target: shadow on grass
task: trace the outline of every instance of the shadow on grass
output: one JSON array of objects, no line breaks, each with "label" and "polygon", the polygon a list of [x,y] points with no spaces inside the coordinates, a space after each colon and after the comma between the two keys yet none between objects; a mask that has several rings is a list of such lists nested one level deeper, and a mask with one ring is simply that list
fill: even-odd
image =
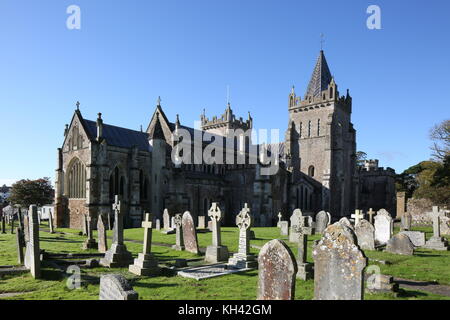
[{"label": "shadow on grass", "polygon": [[401,297],[405,298],[412,297],[427,296],[429,295],[423,292],[411,290],[399,289],[398,296]]},{"label": "shadow on grass", "polygon": [[75,243],[83,243],[83,241],[79,240],[70,240],[64,239],[50,238],[46,238],[40,237],[40,240],[42,240],[46,242],[54,242]]},{"label": "shadow on grass", "polygon": [[174,287],[179,286],[178,284],[160,283],[144,283],[137,281],[136,280],[133,284],[133,287],[136,288],[138,287],[143,288],[153,289],[157,288],[166,287]]}]

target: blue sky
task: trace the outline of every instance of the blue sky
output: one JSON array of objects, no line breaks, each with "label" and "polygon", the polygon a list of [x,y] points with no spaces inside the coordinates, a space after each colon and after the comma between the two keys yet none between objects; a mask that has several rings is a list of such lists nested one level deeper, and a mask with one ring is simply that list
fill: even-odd
[{"label": "blue sky", "polygon": [[[291,86],[295,84],[297,93],[303,96],[320,49],[320,34],[325,33],[324,51],[342,95],[348,87],[353,97],[352,120],[357,131],[357,149],[366,152],[370,158],[379,158],[381,165],[393,167],[398,172],[430,157],[428,129],[449,116],[449,59],[450,1],[324,0],[320,1],[190,0],[139,1],[73,0],[43,0],[39,1],[1,0],[0,5],[0,109],[1,113],[0,136],[0,184],[22,178],[54,177],[56,149],[62,145],[64,125],[70,121],[78,99],[81,103],[81,110],[84,118],[95,119],[98,112],[103,112],[104,122],[138,130],[140,125],[147,126],[154,109],[157,97],[162,96],[162,106],[171,121],[179,112],[182,124],[191,126],[205,107],[208,117],[223,114],[229,84],[232,108],[237,115],[245,117],[250,110],[257,128],[279,128],[283,136],[288,122],[287,99]],[[381,8],[382,30],[370,30],[366,27],[367,7],[373,3]],[[81,8],[81,30],[70,30],[66,28],[67,7],[73,3]]]}]

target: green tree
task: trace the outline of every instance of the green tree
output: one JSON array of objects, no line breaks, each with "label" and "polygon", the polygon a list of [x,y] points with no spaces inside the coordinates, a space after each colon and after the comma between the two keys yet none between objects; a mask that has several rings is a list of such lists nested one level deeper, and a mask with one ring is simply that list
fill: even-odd
[{"label": "green tree", "polygon": [[365,160],[367,160],[367,155],[366,153],[362,151],[358,151],[357,153],[356,151],[356,160],[357,166],[363,166]]},{"label": "green tree", "polygon": [[52,203],[53,201],[54,191],[50,182],[50,178],[45,177],[44,178],[35,180],[21,180],[13,184],[11,190],[11,194],[8,200],[15,205],[19,205],[23,207],[27,207],[34,204],[34,205],[41,206]]}]

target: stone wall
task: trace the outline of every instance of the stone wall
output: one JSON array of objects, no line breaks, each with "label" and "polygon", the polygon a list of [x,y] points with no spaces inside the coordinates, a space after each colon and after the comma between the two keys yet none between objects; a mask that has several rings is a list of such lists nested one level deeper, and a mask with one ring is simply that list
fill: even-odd
[{"label": "stone wall", "polygon": [[412,216],[412,221],[413,225],[431,225],[432,223],[431,217],[426,213],[432,211],[433,204],[430,200],[426,199],[416,199],[412,198],[407,200],[407,210]]}]

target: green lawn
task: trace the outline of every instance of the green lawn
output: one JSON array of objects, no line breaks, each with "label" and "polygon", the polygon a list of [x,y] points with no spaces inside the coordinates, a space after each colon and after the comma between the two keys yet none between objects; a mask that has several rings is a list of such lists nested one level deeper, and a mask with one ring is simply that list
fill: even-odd
[{"label": "green lawn", "polygon": [[[82,269],[82,278],[97,279],[104,273],[121,273],[132,282],[134,289],[139,293],[140,299],[186,299],[203,300],[228,299],[235,300],[256,299],[257,271],[253,271],[199,281],[175,276],[169,271],[159,277],[137,277],[123,269],[93,268],[95,269]],[[66,285],[68,275],[45,263],[42,270],[43,280],[35,280],[27,273],[22,275],[6,276],[0,279],[0,293],[25,292],[24,294],[10,297],[5,299],[98,299],[99,284],[86,283],[79,289],[69,290]],[[442,284],[450,284],[450,253],[419,249],[412,258],[380,252],[369,251],[365,254],[370,258],[389,261],[391,265],[385,265],[370,261],[370,264],[379,265],[383,273],[403,278],[421,280],[435,280]],[[80,253],[84,237],[78,235],[78,231],[67,229],[56,229],[69,234],[52,234],[40,232],[40,247],[48,252]],[[152,250],[158,259],[164,264],[175,258],[196,259],[202,258],[186,252],[179,252],[165,246],[155,245],[155,243],[174,244],[176,235],[166,235],[154,230]],[[0,265],[17,265],[15,235],[0,234]],[[284,239],[296,255],[297,253],[296,245],[288,242],[286,237],[279,237],[279,228],[254,228],[256,239],[251,241],[252,245],[261,246],[272,239],[277,238]],[[450,298],[427,293],[406,290],[397,298],[390,294],[378,295],[365,295],[365,299],[450,299]],[[233,252],[237,251],[238,239],[238,228],[222,228],[222,242]],[[296,286],[296,299],[313,299],[314,280],[304,281],[298,280]],[[143,229],[125,229],[125,239],[143,240]],[[199,247],[205,247],[211,243],[211,233],[198,233]],[[128,249],[136,256],[142,249],[142,245],[138,243],[126,242]],[[320,239],[319,235],[310,236],[308,243],[310,249],[314,240]],[[431,228],[422,229],[430,237]],[[308,261],[312,262],[311,251],[308,250]],[[251,248],[252,253],[257,253],[259,249]]]}]

